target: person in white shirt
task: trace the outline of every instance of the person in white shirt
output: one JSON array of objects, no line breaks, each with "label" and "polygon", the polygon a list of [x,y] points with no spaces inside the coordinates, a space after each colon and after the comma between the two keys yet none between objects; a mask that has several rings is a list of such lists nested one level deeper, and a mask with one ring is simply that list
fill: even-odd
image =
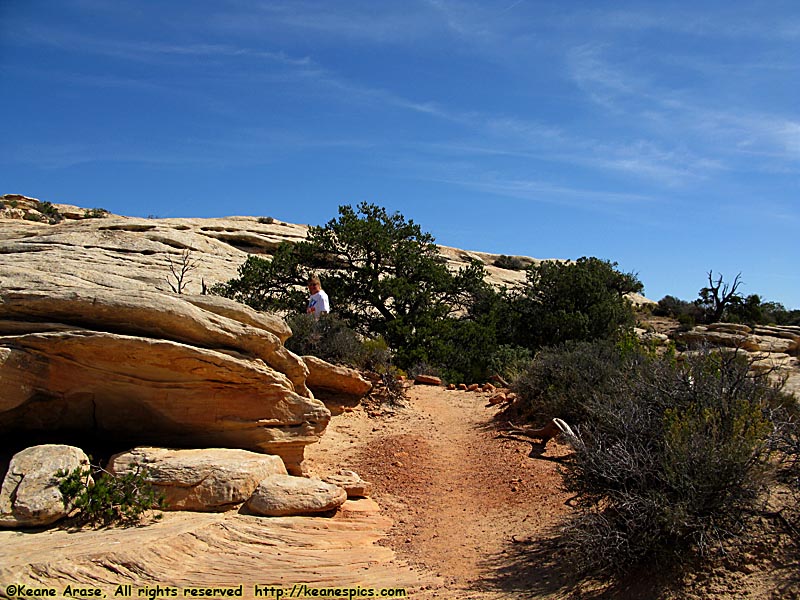
[{"label": "person in white shirt", "polygon": [[322,289],[320,280],[318,276],[314,275],[308,278],[307,283],[310,295],[307,309],[307,313],[313,315],[315,319],[319,318],[321,314],[330,312],[329,298],[325,291]]}]

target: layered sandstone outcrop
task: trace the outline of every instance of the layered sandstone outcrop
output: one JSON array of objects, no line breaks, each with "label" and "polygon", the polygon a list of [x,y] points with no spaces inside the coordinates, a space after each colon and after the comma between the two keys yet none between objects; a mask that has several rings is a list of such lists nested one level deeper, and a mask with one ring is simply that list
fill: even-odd
[{"label": "layered sandstone outcrop", "polygon": [[675,332],[673,336],[675,340],[689,348],[700,346],[707,346],[727,348],[737,351],[747,352],[751,362],[751,367],[754,371],[771,373],[776,379],[783,382],[783,390],[794,395],[800,399],[800,326],[759,326],[751,327],[743,324],[715,323],[705,326],[698,326],[687,331]]},{"label": "layered sandstone outcrop", "polygon": [[[286,335],[282,325],[273,332],[263,328],[269,324],[252,319],[251,324],[230,317],[201,308],[186,297],[156,292],[83,287],[63,288],[44,287],[26,291],[0,291],[0,380],[0,431],[82,430],[105,437],[143,443],[197,447],[216,446],[247,449],[281,455],[290,470],[300,472],[304,446],[319,439],[331,414],[304,386],[308,370],[303,361],[283,347],[279,335]],[[225,304],[224,298],[214,300],[216,309]]]}]

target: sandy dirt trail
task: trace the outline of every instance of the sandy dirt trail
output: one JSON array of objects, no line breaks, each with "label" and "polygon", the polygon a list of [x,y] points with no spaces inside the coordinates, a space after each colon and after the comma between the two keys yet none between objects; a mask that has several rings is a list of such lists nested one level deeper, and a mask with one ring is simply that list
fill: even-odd
[{"label": "sandy dirt trail", "polygon": [[497,409],[486,407],[488,394],[445,390],[439,387],[415,386],[409,390],[408,407],[373,419],[360,409],[334,417],[326,436],[311,460],[318,468],[336,463],[355,470],[376,485],[373,495],[386,515],[395,521],[385,542],[414,568],[436,576],[439,584],[426,592],[431,597],[459,598],[518,597],[535,587],[539,598],[560,590],[560,582],[551,579],[554,574],[522,566],[523,550],[530,540],[547,538],[547,532],[557,516],[565,511],[565,494],[559,490],[556,458],[564,455],[569,449],[552,441],[541,459],[530,458],[531,444],[498,436],[493,419]]}]

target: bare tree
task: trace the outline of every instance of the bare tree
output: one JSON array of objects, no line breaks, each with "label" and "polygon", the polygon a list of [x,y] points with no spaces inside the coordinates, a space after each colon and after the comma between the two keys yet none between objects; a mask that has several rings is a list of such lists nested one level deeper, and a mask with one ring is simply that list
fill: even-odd
[{"label": "bare tree", "polygon": [[196,269],[198,265],[198,261],[192,259],[191,254],[191,250],[187,248],[181,254],[180,260],[173,262],[172,257],[168,255],[167,258],[169,265],[171,276],[165,279],[173,291],[178,294],[182,294],[183,290],[190,281],[187,277],[190,272]]},{"label": "bare tree", "polygon": [[715,282],[713,276],[713,271],[708,271],[708,278],[709,286],[701,289],[699,293],[700,299],[702,303],[707,309],[707,321],[712,323],[719,321],[722,317],[726,307],[732,303],[741,300],[742,296],[737,292],[738,288],[742,283],[741,278],[741,272],[737,274],[731,284],[724,283],[722,273]]}]

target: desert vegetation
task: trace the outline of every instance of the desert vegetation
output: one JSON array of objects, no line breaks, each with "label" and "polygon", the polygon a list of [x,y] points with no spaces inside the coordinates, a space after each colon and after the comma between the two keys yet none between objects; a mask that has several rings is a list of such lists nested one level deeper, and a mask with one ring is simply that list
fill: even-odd
[{"label": "desert vegetation", "polygon": [[[242,302],[258,310],[270,310],[293,314],[304,313],[306,296],[302,286],[310,272],[323,272],[323,285],[334,302],[333,310],[340,321],[363,339],[384,340],[392,350],[393,363],[409,373],[422,370],[434,372],[452,381],[479,381],[493,372],[518,369],[518,359],[541,347],[572,339],[587,340],[605,336],[621,327],[633,326],[633,311],[623,294],[643,289],[635,275],[618,272],[614,263],[594,258],[581,258],[573,262],[545,262],[526,269],[526,283],[514,289],[495,289],[485,281],[485,266],[477,260],[455,272],[448,269],[430,234],[398,213],[389,214],[379,206],[363,203],[356,208],[345,206],[339,208],[339,217],[320,227],[311,227],[307,240],[296,244],[283,244],[270,259],[250,256],[240,269],[238,278],[214,287],[211,291]],[[505,357],[511,364],[502,364]]]},{"label": "desert vegetation", "polygon": [[[572,261],[548,261],[525,268],[525,282],[513,288],[496,289],[486,283],[484,265],[478,261],[455,272],[448,270],[431,237],[412,221],[367,203],[339,208],[339,217],[320,227],[312,227],[305,242],[281,246],[271,259],[250,256],[237,277],[212,291],[261,309],[286,312],[296,338],[286,344],[292,350],[363,368],[435,373],[451,381],[479,381],[494,373],[512,382],[518,398],[501,414],[503,420],[539,425],[556,416],[575,426],[574,452],[563,466],[563,486],[574,495],[574,512],[560,527],[560,537],[575,566],[585,573],[618,576],[643,564],[676,566],[711,559],[722,553],[728,542],[742,537],[777,481],[794,495],[779,515],[790,534],[797,535],[797,500],[800,466],[796,399],[782,393],[780,383],[768,372],[755,372],[742,353],[704,350],[678,355],[673,347],[657,351],[633,336],[634,311],[625,294],[643,291],[636,274],[619,272],[615,263],[588,256]],[[739,294],[740,274],[730,283],[709,271],[708,282],[693,303],[666,296],[653,312],[689,323],[725,320],[759,323],[796,323],[798,315],[778,304]],[[301,286],[310,272],[321,272],[336,313],[318,321],[303,316],[306,295]],[[506,257],[498,266],[520,270],[521,264]]]},{"label": "desert vegetation", "polygon": [[800,310],[788,310],[780,303],[763,299],[757,294],[743,295],[738,291],[741,284],[741,274],[737,274],[732,282],[726,283],[721,273],[715,280],[713,272],[708,272],[708,285],[701,288],[698,293],[698,297],[692,302],[668,295],[661,299],[654,311],[655,315],[671,317],[676,319],[685,327],[690,327],[696,324],[707,324],[721,321],[751,325],[800,325]]},{"label": "desert vegetation", "polygon": [[61,479],[58,488],[62,496],[65,506],[76,511],[72,523],[77,527],[89,526],[136,525],[148,513],[153,514],[153,518],[159,518],[161,513],[150,513],[155,509],[164,508],[164,497],[157,493],[149,482],[146,470],[142,469],[119,475],[110,472],[96,465],[86,467],[77,467],[71,471],[59,471],[56,475]]},{"label": "desert vegetation", "polygon": [[577,433],[572,441],[575,451],[563,470],[565,488],[573,494],[575,510],[562,527],[563,539],[579,567],[589,572],[622,573],[642,564],[673,565],[711,558],[723,550],[727,541],[746,533],[748,521],[761,509],[771,482],[796,468],[797,449],[789,439],[796,437],[797,409],[795,398],[784,395],[765,373],[755,374],[745,353],[701,350],[679,357],[674,352],[656,353],[632,338],[567,344],[542,352],[515,384],[521,400],[506,411],[506,417],[539,422],[556,414],[570,421]]}]

